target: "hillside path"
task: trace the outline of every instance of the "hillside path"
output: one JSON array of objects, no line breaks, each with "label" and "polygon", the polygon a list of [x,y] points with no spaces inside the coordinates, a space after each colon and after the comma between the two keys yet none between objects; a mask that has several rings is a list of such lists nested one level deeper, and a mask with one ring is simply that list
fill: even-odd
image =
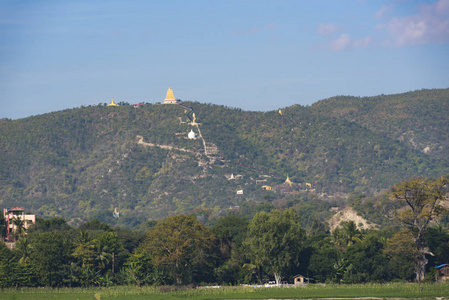
[{"label": "hillside path", "polygon": [[194,151],[182,148],[175,147],[167,145],[156,144],[152,143],[148,143],[143,141],[143,137],[139,135],[138,135],[135,137],[139,140],[138,141],[137,143],[144,146],[157,147],[164,149],[172,150],[176,150],[196,154]]}]

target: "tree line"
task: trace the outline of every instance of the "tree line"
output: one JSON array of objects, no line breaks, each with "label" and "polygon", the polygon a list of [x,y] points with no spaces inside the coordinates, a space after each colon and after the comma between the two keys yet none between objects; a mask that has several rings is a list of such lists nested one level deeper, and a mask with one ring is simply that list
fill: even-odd
[{"label": "tree line", "polygon": [[251,219],[235,215],[219,218],[214,226],[204,226],[195,216],[182,214],[149,223],[149,228],[145,233],[112,227],[97,220],[87,222],[76,228],[70,226],[62,218],[40,219],[25,233],[21,228],[15,247],[11,250],[0,241],[0,287],[26,286],[77,287],[123,285],[143,285],[224,284],[263,283],[274,279],[276,283],[291,282],[294,275],[302,274],[308,282],[356,283],[398,281],[435,281],[435,266],[449,262],[449,231],[436,222],[445,211],[441,204],[447,192],[447,180],[443,178],[436,180],[426,180],[419,178],[401,183],[391,189],[391,198],[405,205],[392,215],[399,225],[379,230],[362,230],[352,221],[347,222],[331,232],[325,223],[315,219],[307,230],[300,225],[300,217],[295,209],[260,211]]}]

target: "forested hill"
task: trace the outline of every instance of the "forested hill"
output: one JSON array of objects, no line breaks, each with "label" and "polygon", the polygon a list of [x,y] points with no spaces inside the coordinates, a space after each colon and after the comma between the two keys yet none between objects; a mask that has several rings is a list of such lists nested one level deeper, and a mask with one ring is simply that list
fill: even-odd
[{"label": "forested hill", "polygon": [[347,120],[361,125],[377,133],[384,134],[396,140],[400,140],[409,147],[439,158],[449,160],[449,133],[448,129],[449,123],[449,95],[449,89],[436,89],[432,90],[423,90],[394,95],[384,95],[366,98],[350,97],[336,97],[318,102],[313,105],[313,109],[317,110],[326,115]]},{"label": "forested hill", "polygon": [[[83,220],[95,217],[105,222],[132,226],[149,218],[160,218],[179,212],[211,214],[225,214],[230,207],[249,210],[258,203],[280,207],[297,206],[312,199],[332,199],[333,194],[343,196],[347,193],[373,194],[407,178],[420,175],[433,177],[449,174],[449,125],[447,113],[449,109],[449,90],[424,90],[402,94],[367,98],[337,97],[320,101],[308,108],[297,105],[270,112],[250,112],[221,106],[191,102],[179,105],[146,104],[135,107],[128,105],[109,107],[102,105],[77,108],[16,120],[0,120],[0,207],[22,206],[42,216],[60,216],[74,220]],[[120,220],[111,219],[115,206],[120,213]],[[197,139],[188,139],[187,135],[192,130],[197,134]],[[262,190],[263,185],[270,186],[272,190]],[[284,183],[288,175],[292,184]],[[191,124],[194,119],[199,125]]]}]

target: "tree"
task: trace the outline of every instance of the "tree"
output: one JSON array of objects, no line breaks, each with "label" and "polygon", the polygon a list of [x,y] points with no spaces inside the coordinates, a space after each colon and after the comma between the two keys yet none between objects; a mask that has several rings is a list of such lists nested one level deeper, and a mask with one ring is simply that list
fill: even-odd
[{"label": "tree", "polygon": [[372,281],[385,281],[389,279],[387,269],[388,261],[382,251],[384,246],[381,241],[381,237],[377,231],[374,231],[367,234],[363,240],[360,240],[351,247],[349,247],[347,251],[343,253],[343,259],[348,262],[348,265],[343,276],[344,283],[360,283]]},{"label": "tree", "polygon": [[30,263],[42,285],[55,287],[56,286],[62,286],[70,281],[69,277],[70,261],[72,250],[72,245],[66,235],[58,232],[44,232],[34,236],[31,242],[33,246],[30,255]]},{"label": "tree", "polygon": [[149,253],[155,266],[165,268],[176,281],[177,285],[192,279],[195,272],[198,277],[202,277],[206,280],[211,278],[205,277],[212,267],[213,250],[216,239],[210,229],[204,226],[196,220],[194,216],[178,215],[161,220],[148,234],[141,249]]},{"label": "tree", "polygon": [[317,219],[313,219],[310,228],[310,235],[315,235],[328,233],[329,231],[328,225],[324,223]]},{"label": "tree", "polygon": [[6,231],[7,227],[6,220],[5,220],[3,212],[0,212],[0,240],[3,240],[3,237],[6,236]]},{"label": "tree", "polygon": [[428,260],[434,267],[435,266],[449,262],[449,231],[445,230],[439,225],[429,228],[426,234],[426,240],[429,247],[432,252],[436,255]]},{"label": "tree", "polygon": [[90,221],[84,223],[79,226],[79,230],[85,231],[88,230],[94,230],[111,231],[111,230],[110,226],[106,224],[101,222],[97,219],[94,219]]},{"label": "tree", "polygon": [[17,240],[17,237],[21,237],[24,235],[26,231],[25,226],[25,220],[22,219],[18,217],[14,217],[12,220],[15,228],[14,232],[15,236],[15,240]]},{"label": "tree", "polygon": [[300,249],[305,234],[298,222],[298,215],[294,209],[289,209],[284,211],[275,210],[270,213],[262,212],[256,214],[248,226],[248,234],[245,242],[248,252],[248,256],[251,262],[260,272],[263,268],[267,268],[267,271],[274,276],[278,285],[288,271],[298,266]]},{"label": "tree", "polygon": [[384,252],[389,259],[389,271],[393,277],[400,278],[404,280],[412,280],[414,271],[414,262],[419,254],[419,252],[415,245],[413,241],[412,234],[409,229],[403,228],[394,234],[392,238],[389,239],[384,250]]},{"label": "tree", "polygon": [[360,241],[360,237],[359,239],[358,236],[360,233],[360,232],[357,228],[357,226],[353,220],[351,220],[342,224],[346,241],[348,246],[352,246],[356,241]]},{"label": "tree", "polygon": [[27,237],[25,236],[23,237],[22,237],[17,241],[15,245],[14,250],[20,257],[19,262],[20,263],[24,265],[29,264],[30,260],[31,245],[30,244]]},{"label": "tree", "polygon": [[334,263],[338,260],[338,252],[334,245],[333,238],[325,234],[321,234],[317,236],[310,236],[306,241],[309,246],[311,254],[310,256],[309,265],[307,272],[311,272],[308,275],[314,278],[318,282],[325,282],[331,279],[335,276],[335,271],[336,271],[333,267]]},{"label": "tree", "polygon": [[215,268],[215,274],[217,282],[225,282],[229,284],[236,284],[244,281],[245,269],[240,268],[245,262],[244,250],[242,245],[247,233],[247,229],[249,221],[245,218],[233,215],[231,215],[221,218],[219,218],[217,224],[212,228],[212,232],[216,235],[219,241],[219,248],[221,256],[220,258],[219,267]]},{"label": "tree", "polygon": [[84,231],[80,231],[79,235],[76,239],[74,243],[75,248],[72,255],[82,263],[81,268],[88,268],[92,267],[95,257],[95,250],[94,252],[95,247],[94,243],[88,232]]},{"label": "tree", "polygon": [[440,178],[435,181],[430,181],[419,178],[400,183],[392,189],[392,197],[406,204],[404,208],[397,213],[396,217],[409,232],[412,240],[417,251],[413,256],[415,259],[415,276],[416,281],[420,281],[424,278],[426,265],[428,261],[424,255],[430,254],[424,237],[431,221],[435,219],[443,209],[439,202],[445,199],[444,189],[448,182],[447,178]]},{"label": "tree", "polygon": [[11,287],[13,284],[13,280],[11,272],[12,265],[14,264],[14,256],[12,251],[1,241],[0,242],[0,288]]},{"label": "tree", "polygon": [[246,218],[241,217],[233,215],[231,215],[219,219],[216,225],[212,228],[212,232],[216,235],[219,240],[220,244],[220,251],[224,258],[230,258],[232,249],[235,245],[240,248],[246,235],[246,231],[248,224],[248,222]]},{"label": "tree", "polygon": [[71,228],[63,218],[55,218],[45,219],[37,217],[35,222],[28,230],[29,233],[38,231],[42,232],[47,231],[61,231],[70,230]]},{"label": "tree", "polygon": [[119,265],[120,266],[128,255],[128,251],[124,248],[117,236],[116,232],[110,232],[106,231],[101,234],[96,240],[96,257],[97,265],[100,269],[105,270],[110,267],[113,274]]},{"label": "tree", "polygon": [[131,255],[125,263],[125,267],[121,270],[121,274],[125,283],[140,286],[143,284],[153,284],[157,279],[155,275],[155,271],[149,253],[142,251],[137,251]]}]

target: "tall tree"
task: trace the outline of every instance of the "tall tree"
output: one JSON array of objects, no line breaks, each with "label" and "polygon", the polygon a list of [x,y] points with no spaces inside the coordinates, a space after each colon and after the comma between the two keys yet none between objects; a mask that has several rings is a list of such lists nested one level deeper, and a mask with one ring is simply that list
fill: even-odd
[{"label": "tall tree", "polygon": [[414,276],[414,263],[419,255],[419,252],[413,241],[412,234],[408,228],[403,228],[394,234],[387,242],[385,247],[384,252],[389,259],[389,263],[388,268],[392,278],[400,278],[404,280],[412,280]]},{"label": "tall tree", "polygon": [[157,282],[157,276],[153,266],[151,258],[148,252],[138,251],[142,249],[139,249],[129,257],[121,271],[122,276],[125,283],[140,286],[144,284],[164,283],[162,282]]},{"label": "tall tree", "polygon": [[347,268],[342,276],[345,283],[359,283],[373,281],[385,281],[389,279],[389,274],[387,270],[388,264],[388,260],[382,251],[384,247],[379,234],[376,230],[367,234],[363,240],[360,240],[355,243],[344,252],[342,256],[344,260],[348,263]]},{"label": "tall tree", "polygon": [[219,240],[220,244],[220,251],[224,258],[228,259],[231,255],[231,251],[234,246],[240,247],[241,246],[246,235],[246,231],[248,224],[248,220],[245,218],[233,215],[231,215],[219,219],[216,225],[212,228],[212,232],[216,235]]},{"label": "tall tree", "polygon": [[25,236],[23,237],[22,237],[16,242],[14,250],[18,254],[19,258],[20,256],[19,263],[24,264],[24,265],[29,264],[30,260],[31,246],[27,237]]},{"label": "tall tree", "polygon": [[124,248],[117,236],[116,232],[112,232],[104,231],[96,240],[96,257],[97,265],[100,269],[104,271],[110,268],[111,272],[114,273],[118,266],[121,266],[128,255],[128,251]]},{"label": "tall tree", "polygon": [[22,219],[18,217],[14,217],[12,220],[13,223],[15,228],[14,231],[15,236],[15,240],[17,240],[18,237],[22,237],[25,233],[26,231],[25,224],[25,220]]},{"label": "tall tree", "polygon": [[284,211],[275,210],[270,213],[262,212],[256,214],[248,226],[248,234],[245,243],[251,263],[258,269],[267,268],[266,271],[274,276],[278,285],[287,272],[293,268],[298,266],[301,247],[305,234],[298,221],[298,215],[294,209],[289,209]]},{"label": "tall tree", "polygon": [[74,250],[72,255],[81,262],[81,268],[88,268],[92,267],[95,257],[95,247],[94,242],[91,237],[87,231],[80,231],[78,236],[74,242]]},{"label": "tall tree", "polygon": [[332,237],[326,234],[321,234],[316,236],[309,236],[306,241],[308,245],[305,246],[310,249],[310,256],[309,265],[307,269],[308,275],[314,278],[316,282],[325,282],[331,279],[335,276],[335,270],[333,267],[334,263],[338,260],[338,252],[334,244]]},{"label": "tall tree", "polygon": [[6,236],[6,230],[7,226],[5,218],[3,212],[0,211],[0,240],[3,240],[3,237]]},{"label": "tall tree", "polygon": [[357,226],[353,220],[349,220],[351,221],[346,222],[342,225],[343,227],[345,237],[348,246],[352,246],[356,241],[360,241],[360,238],[357,236],[361,233],[360,232],[357,228]]},{"label": "tall tree", "polygon": [[1,241],[0,242],[0,288],[11,287],[14,282],[13,281],[13,275],[11,272],[12,266],[14,262],[14,255],[12,251]]},{"label": "tall tree", "polygon": [[151,256],[155,265],[159,267],[165,267],[174,279],[175,278],[177,285],[192,279],[193,273],[197,273],[197,276],[202,276],[199,273],[207,272],[207,269],[212,267],[212,262],[213,250],[216,239],[210,229],[204,226],[196,220],[194,216],[176,215],[165,219],[159,222],[148,234],[146,239],[143,244],[142,250],[148,252]]},{"label": "tall tree", "polygon": [[428,261],[425,256],[429,252],[424,237],[431,221],[435,219],[443,209],[440,202],[445,199],[444,189],[448,182],[447,178],[440,178],[434,181],[430,181],[419,178],[403,182],[393,187],[392,196],[405,204],[405,208],[397,212],[396,217],[409,232],[417,251],[415,255],[415,276],[416,281],[420,281],[424,278],[426,265]]},{"label": "tall tree", "polygon": [[72,244],[66,235],[58,232],[44,232],[34,236],[31,242],[33,246],[30,255],[30,264],[39,278],[40,284],[47,286],[62,286],[68,283],[70,279],[69,278],[70,262],[72,250]]},{"label": "tall tree", "polygon": [[247,228],[249,221],[245,218],[233,215],[230,215],[219,219],[216,225],[212,227],[212,231],[217,237],[219,241],[219,249],[220,255],[219,267],[215,268],[215,274],[217,282],[224,282],[232,284],[237,284],[245,281],[244,278],[246,274],[245,270],[240,267],[245,264],[245,257],[243,247],[242,245],[247,233]]}]

